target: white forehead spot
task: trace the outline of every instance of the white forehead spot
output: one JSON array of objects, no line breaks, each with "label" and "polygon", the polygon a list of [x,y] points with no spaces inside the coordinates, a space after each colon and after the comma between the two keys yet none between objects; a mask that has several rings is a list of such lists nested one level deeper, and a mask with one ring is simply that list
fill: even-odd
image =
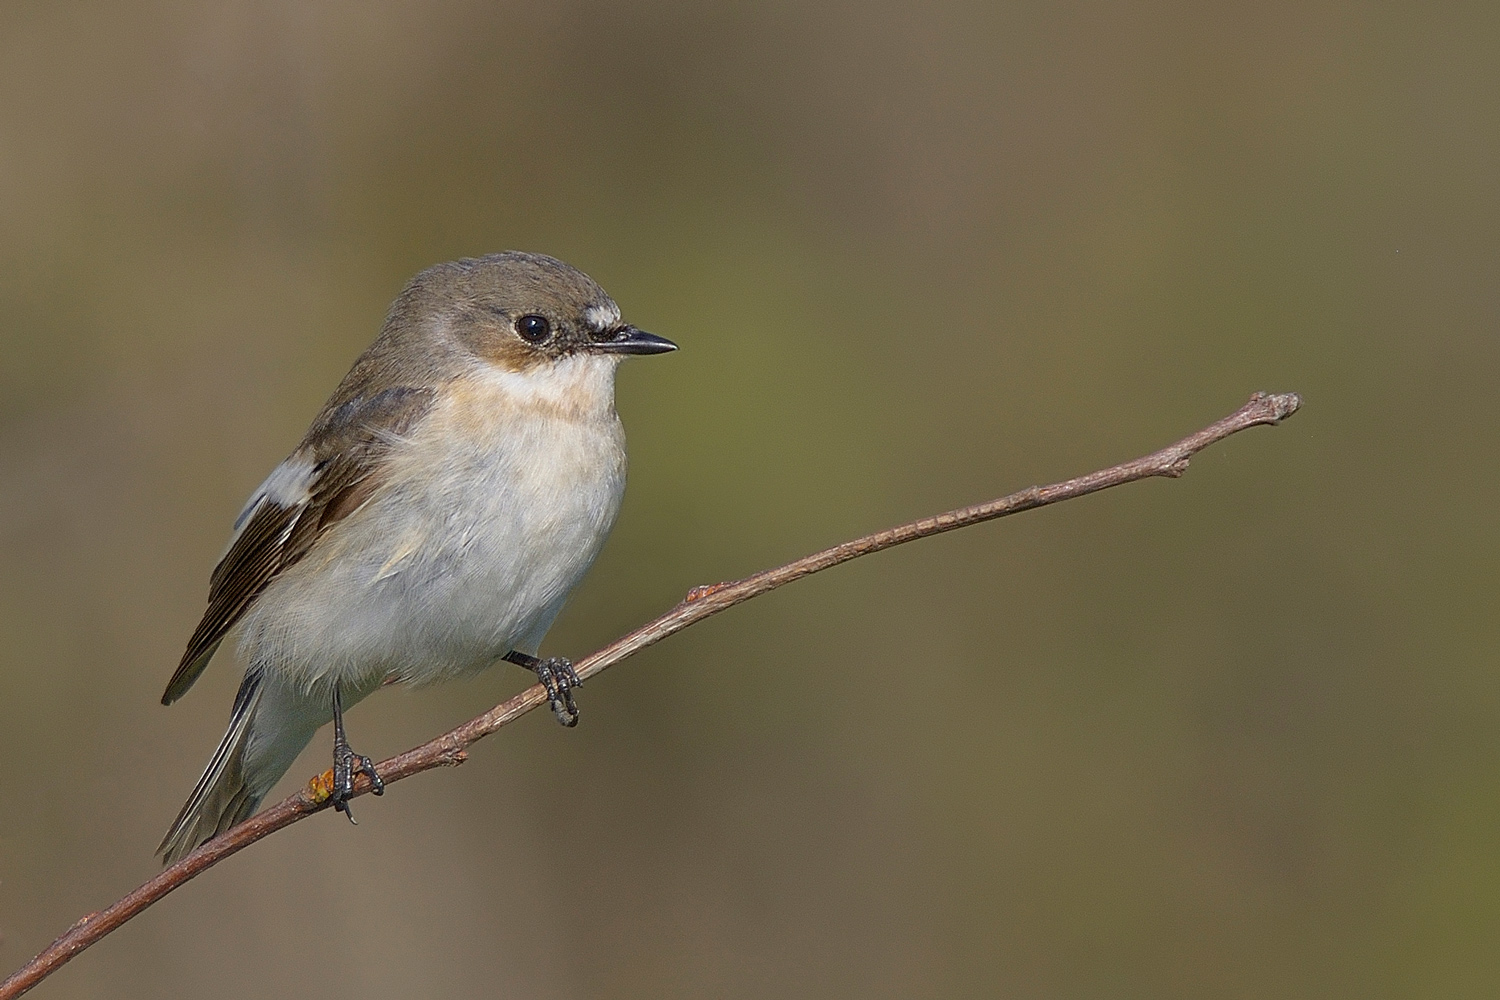
[{"label": "white forehead spot", "polygon": [[610,329],[619,324],[621,316],[618,306],[611,302],[601,305],[591,306],[584,311],[584,320],[594,332],[602,332]]}]

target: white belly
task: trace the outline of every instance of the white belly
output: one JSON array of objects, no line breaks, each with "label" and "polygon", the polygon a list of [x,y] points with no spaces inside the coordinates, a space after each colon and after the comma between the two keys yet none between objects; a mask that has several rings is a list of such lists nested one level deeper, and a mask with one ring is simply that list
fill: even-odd
[{"label": "white belly", "polygon": [[337,679],[355,697],[377,687],[388,674],[419,685],[481,670],[513,648],[532,653],[599,551],[617,515],[626,477],[623,431],[611,405],[591,414],[562,413],[554,408],[518,405],[503,390],[479,385],[440,403],[410,438],[395,445],[386,482],[364,507],[330,529],[304,558],[269,586],[243,620],[241,655],[307,689]]}]

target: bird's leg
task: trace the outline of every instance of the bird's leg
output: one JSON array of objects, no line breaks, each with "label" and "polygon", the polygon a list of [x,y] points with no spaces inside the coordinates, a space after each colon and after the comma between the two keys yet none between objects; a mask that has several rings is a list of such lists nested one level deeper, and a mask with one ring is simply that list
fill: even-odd
[{"label": "bird's leg", "polygon": [[362,773],[370,780],[372,792],[376,795],[383,795],[384,784],[369,757],[354,753],[347,740],[342,715],[340,684],[334,683],[332,701],[334,729],[334,744],[333,787],[330,798],[336,811],[344,813],[353,825],[357,823],[349,807],[349,801],[353,792],[353,778],[356,773]]},{"label": "bird's leg", "polygon": [[553,657],[542,659],[512,649],[502,658],[533,671],[546,689],[550,705],[558,721],[566,727],[577,726],[578,712],[573,697],[573,690],[582,685],[569,660],[563,657]]}]

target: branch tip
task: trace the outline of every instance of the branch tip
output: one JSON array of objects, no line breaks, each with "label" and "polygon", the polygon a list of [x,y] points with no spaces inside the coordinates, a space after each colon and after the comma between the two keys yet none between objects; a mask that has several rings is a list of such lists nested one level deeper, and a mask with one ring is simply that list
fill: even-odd
[{"label": "branch tip", "polygon": [[1281,422],[1295,413],[1302,406],[1302,399],[1300,394],[1294,392],[1274,394],[1258,392],[1251,396],[1250,404],[1263,403],[1269,408],[1268,421],[1273,424]]}]

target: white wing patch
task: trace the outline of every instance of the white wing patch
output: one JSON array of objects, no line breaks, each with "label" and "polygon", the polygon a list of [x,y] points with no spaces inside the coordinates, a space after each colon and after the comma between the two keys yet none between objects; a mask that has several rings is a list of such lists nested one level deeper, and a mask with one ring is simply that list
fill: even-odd
[{"label": "white wing patch", "polygon": [[262,500],[267,499],[281,507],[287,508],[306,503],[310,496],[310,486],[314,478],[314,464],[311,458],[294,454],[281,462],[253,494],[234,523],[235,532],[241,529]]}]

